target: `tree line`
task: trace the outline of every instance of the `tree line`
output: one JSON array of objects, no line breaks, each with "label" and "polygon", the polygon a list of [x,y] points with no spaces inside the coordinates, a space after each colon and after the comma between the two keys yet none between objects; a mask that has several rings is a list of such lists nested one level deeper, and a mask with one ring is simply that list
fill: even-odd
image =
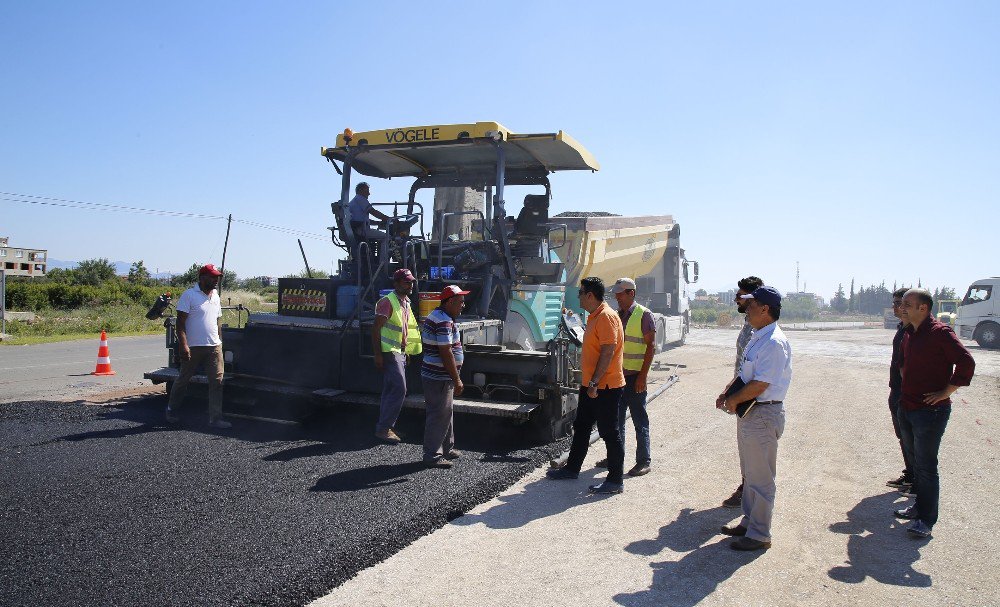
[{"label": "tree line", "polygon": [[[842,282],[838,285],[838,289],[830,303],[831,308],[840,313],[854,313],[874,315],[881,315],[886,308],[892,308],[892,293],[899,288],[913,288],[914,285],[894,282],[890,290],[884,280],[878,286],[872,285],[866,288],[863,284],[855,291],[855,282],[852,278],[849,293],[845,293]],[[933,289],[932,296],[935,302],[941,299],[956,299],[955,289],[950,287],[941,287]],[[919,278],[916,287],[923,288]]]}]

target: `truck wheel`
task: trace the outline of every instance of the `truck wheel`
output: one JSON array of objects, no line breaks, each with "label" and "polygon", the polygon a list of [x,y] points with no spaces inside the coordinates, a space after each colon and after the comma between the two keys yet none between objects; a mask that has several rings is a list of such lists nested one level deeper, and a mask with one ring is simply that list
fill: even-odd
[{"label": "truck wheel", "polygon": [[1000,325],[991,322],[987,322],[980,326],[976,336],[976,340],[979,345],[984,348],[996,349],[1000,347]]}]

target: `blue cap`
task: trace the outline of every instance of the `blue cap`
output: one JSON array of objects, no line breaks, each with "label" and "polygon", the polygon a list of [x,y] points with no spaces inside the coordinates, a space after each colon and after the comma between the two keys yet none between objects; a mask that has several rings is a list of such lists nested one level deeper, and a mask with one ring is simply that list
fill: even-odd
[{"label": "blue cap", "polygon": [[782,297],[778,290],[770,286],[761,286],[754,290],[752,294],[746,295],[741,295],[740,298],[744,300],[749,299],[753,299],[763,305],[767,305],[771,307],[780,307]]}]

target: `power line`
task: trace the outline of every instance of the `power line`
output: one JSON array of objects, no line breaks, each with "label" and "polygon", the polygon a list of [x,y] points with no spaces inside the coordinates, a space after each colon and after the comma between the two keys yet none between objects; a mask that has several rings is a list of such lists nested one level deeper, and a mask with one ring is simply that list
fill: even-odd
[{"label": "power line", "polygon": [[[0,192],[0,200],[5,201],[83,210],[92,210],[110,212],[123,212],[164,217],[216,220],[227,220],[224,216],[127,206],[74,200],[7,192]],[[249,220],[240,219],[234,217],[233,221],[249,226],[329,242],[329,237],[297,229],[271,225]]]}]

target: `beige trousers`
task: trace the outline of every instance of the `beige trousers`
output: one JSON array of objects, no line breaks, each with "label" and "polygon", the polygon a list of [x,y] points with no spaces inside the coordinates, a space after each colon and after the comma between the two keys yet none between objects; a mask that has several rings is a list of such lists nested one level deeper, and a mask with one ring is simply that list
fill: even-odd
[{"label": "beige trousers", "polygon": [[190,359],[181,366],[180,373],[171,390],[169,397],[168,408],[174,412],[178,410],[185,396],[186,390],[191,378],[200,365],[204,362],[204,371],[208,379],[209,391],[208,417],[210,422],[219,418],[222,414],[224,364],[222,346],[200,346],[190,347],[191,355]]}]

